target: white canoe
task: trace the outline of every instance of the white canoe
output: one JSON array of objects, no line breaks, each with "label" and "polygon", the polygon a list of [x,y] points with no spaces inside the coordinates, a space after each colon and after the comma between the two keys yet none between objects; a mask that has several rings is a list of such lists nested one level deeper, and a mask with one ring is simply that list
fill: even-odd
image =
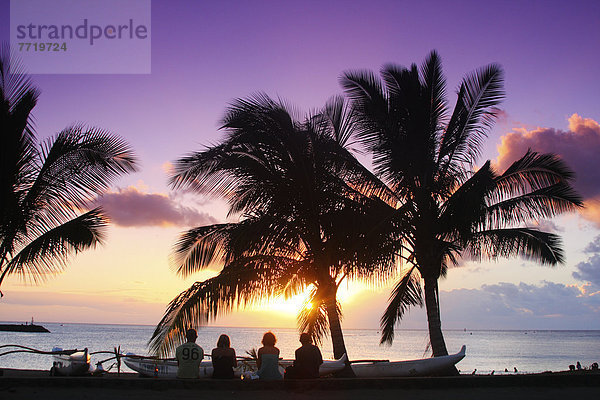
[{"label": "white canoe", "polygon": [[[144,376],[166,378],[176,378],[178,369],[176,360],[165,360],[157,359],[139,358],[134,354],[128,353],[123,360],[126,365],[133,370]],[[319,370],[319,375],[324,376],[342,370],[347,359],[345,353],[339,360],[324,360]],[[252,361],[238,361],[238,367],[234,368],[234,376],[238,378],[247,373],[251,373],[256,371],[256,364]],[[201,362],[199,369],[199,378],[211,378],[213,373],[212,361],[208,360]],[[280,363],[280,371],[283,375],[284,368],[292,364],[294,360],[282,360]]]},{"label": "white canoe", "polygon": [[448,368],[455,365],[465,357],[466,347],[464,344],[460,351],[455,354],[444,356],[421,359],[403,361],[381,362],[372,362],[352,364],[352,369],[357,377],[396,377],[419,376],[424,376],[433,374],[443,371]]},{"label": "white canoe", "polygon": [[[53,365],[50,371],[51,375],[66,376],[76,376],[88,374],[90,371],[90,356],[86,347],[83,351],[77,351],[70,354],[57,354],[53,356]],[[55,347],[51,350],[54,352],[62,352],[63,348]]]}]

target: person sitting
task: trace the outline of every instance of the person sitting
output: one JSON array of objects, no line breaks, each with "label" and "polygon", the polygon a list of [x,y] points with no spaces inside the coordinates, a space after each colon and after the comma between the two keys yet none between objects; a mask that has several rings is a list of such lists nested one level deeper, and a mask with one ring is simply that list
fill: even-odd
[{"label": "person sitting", "polygon": [[234,373],[233,368],[237,367],[237,362],[235,350],[230,347],[230,338],[226,335],[222,333],[217,342],[217,347],[213,349],[211,354],[213,369],[213,373],[212,377],[216,379],[230,379],[234,378]]},{"label": "person sitting", "polygon": [[302,333],[299,340],[302,346],[295,351],[295,359],[293,365],[286,369],[286,379],[314,379],[319,378],[319,367],[323,362],[322,355],[318,347],[312,344],[312,337],[307,333]]},{"label": "person sitting", "polygon": [[197,333],[195,329],[188,329],[186,332],[186,336],[187,342],[177,347],[176,352],[176,357],[178,365],[177,378],[190,379],[199,378],[199,370],[200,364],[204,356],[204,350],[198,345],[195,342],[197,338]]},{"label": "person sitting", "polygon": [[258,369],[257,374],[261,380],[280,380],[284,378],[279,371],[279,358],[280,350],[275,345],[277,341],[275,335],[271,332],[266,332],[263,336],[262,342],[263,346],[258,351],[257,365]]}]

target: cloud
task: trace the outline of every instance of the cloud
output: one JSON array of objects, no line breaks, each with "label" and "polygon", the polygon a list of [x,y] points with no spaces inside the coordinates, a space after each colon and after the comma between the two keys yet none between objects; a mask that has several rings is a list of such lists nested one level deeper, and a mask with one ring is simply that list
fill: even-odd
[{"label": "cloud", "polygon": [[584,249],[584,252],[591,254],[587,261],[580,262],[575,267],[576,271],[571,274],[576,279],[589,283],[584,290],[591,292],[600,292],[600,234]]},{"label": "cloud", "polygon": [[560,232],[564,231],[564,229],[553,222],[549,220],[541,220],[537,221],[533,221],[531,225],[531,227],[547,232]]},{"label": "cloud", "polygon": [[[600,294],[587,290],[587,284],[581,286],[543,281],[537,284],[518,283],[501,283],[484,285],[479,288],[469,289],[440,290],[440,308],[443,329],[600,329]],[[344,316],[343,323],[345,328],[379,328],[379,321],[387,303],[389,292],[384,291],[378,292],[366,291],[360,293],[343,306]],[[425,308],[413,307],[404,317],[397,329],[427,329],[427,322]]]},{"label": "cloud", "polygon": [[593,285],[600,290],[600,254],[596,254],[591,257],[585,262],[580,262],[575,266],[576,270],[572,275],[575,278],[579,280],[589,282]]},{"label": "cloud", "polygon": [[534,151],[542,153],[554,153],[560,156],[576,173],[575,187],[585,199],[586,207],[582,212],[583,217],[600,225],[600,157],[600,124],[592,119],[586,118],[574,114],[568,119],[569,127],[567,131],[551,128],[538,128],[530,130],[520,128],[508,133],[501,138],[501,143],[498,147],[499,154],[497,164],[500,171],[506,169],[511,163],[519,158],[530,148]]},{"label": "cloud", "polygon": [[195,226],[216,223],[216,219],[205,212],[200,212],[194,208],[188,207],[182,204],[174,198],[160,193],[145,193],[132,186],[113,192],[106,193],[98,199],[98,203],[104,208],[114,224],[125,227],[148,226]]},{"label": "cloud", "polygon": [[174,165],[170,162],[166,162],[161,165],[161,169],[164,170],[162,171],[169,175],[172,175],[174,171]]},{"label": "cloud", "polygon": [[540,285],[503,283],[484,285],[479,289],[461,289],[439,292],[443,319],[445,328],[497,329],[600,329],[600,296],[586,293],[578,286],[543,281]]},{"label": "cloud", "polygon": [[584,250],[584,252],[589,253],[600,253],[600,235],[593,239],[594,240],[588,244]]}]

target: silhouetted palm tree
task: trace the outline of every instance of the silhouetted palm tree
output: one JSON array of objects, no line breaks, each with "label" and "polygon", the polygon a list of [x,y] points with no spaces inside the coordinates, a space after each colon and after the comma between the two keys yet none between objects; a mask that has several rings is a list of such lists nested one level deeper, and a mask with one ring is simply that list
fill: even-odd
[{"label": "silhouetted palm tree", "polygon": [[236,101],[229,109],[223,123],[227,135],[223,143],[177,160],[171,183],[174,188],[187,188],[228,199],[231,214],[241,214],[239,222],[218,224],[191,229],[182,235],[175,248],[175,264],[178,274],[185,276],[205,268],[215,261],[225,265],[216,277],[195,284],[171,301],[150,342],[153,351],[166,354],[180,342],[187,327],[201,325],[223,313],[280,295],[291,296],[311,286],[308,302],[312,307],[304,309],[299,318],[300,329],[309,331],[317,341],[330,329],[335,358],[346,353],[340,322],[340,306],[336,299],[338,287],[344,279],[369,279],[382,282],[393,271],[396,228],[391,218],[384,218],[390,210],[379,198],[364,195],[378,194],[385,199],[385,188],[355,158],[346,148],[352,133],[351,118],[341,98],[332,100],[320,114],[299,122],[292,117],[286,106],[263,95],[248,99]]},{"label": "silhouetted palm tree", "polygon": [[408,69],[393,65],[385,66],[381,72],[383,81],[370,72],[347,72],[341,82],[351,102],[356,119],[357,138],[372,153],[375,172],[401,200],[395,207],[404,222],[402,253],[407,269],[390,296],[389,304],[381,320],[383,342],[392,342],[395,324],[409,307],[423,304],[421,281],[423,281],[430,339],[434,357],[447,354],[441,328],[438,289],[438,279],[446,275],[448,263],[456,263],[459,256],[469,256],[475,259],[520,256],[550,265],[564,262],[558,236],[524,226],[527,221],[550,217],[582,205],[581,199],[569,185],[574,173],[555,155],[540,155],[530,151],[501,174],[495,172],[489,161],[475,172],[473,167],[489,128],[497,113],[496,107],[503,97],[503,75],[500,66],[493,64],[480,69],[465,78],[460,86],[456,105],[449,120],[440,57],[433,51],[419,70],[414,64]]},{"label": "silhouetted palm tree", "polygon": [[69,255],[93,247],[102,240],[102,232],[107,220],[99,207],[81,214],[87,203],[106,188],[115,177],[135,170],[135,159],[128,145],[120,138],[97,129],[86,129],[80,125],[67,128],[54,137],[38,145],[31,121],[31,112],[36,104],[38,93],[14,58],[9,62],[9,50],[5,47],[0,53],[0,279],[0,286],[7,276],[15,273],[35,283],[62,271]]}]

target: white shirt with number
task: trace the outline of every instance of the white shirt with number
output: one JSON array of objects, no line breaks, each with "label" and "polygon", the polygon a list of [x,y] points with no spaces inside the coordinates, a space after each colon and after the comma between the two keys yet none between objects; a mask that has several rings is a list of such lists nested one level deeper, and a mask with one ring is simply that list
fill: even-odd
[{"label": "white shirt with number", "polygon": [[203,349],[195,343],[187,342],[176,348],[176,358],[178,362],[178,367],[177,378],[199,378],[199,367],[204,355]]}]

